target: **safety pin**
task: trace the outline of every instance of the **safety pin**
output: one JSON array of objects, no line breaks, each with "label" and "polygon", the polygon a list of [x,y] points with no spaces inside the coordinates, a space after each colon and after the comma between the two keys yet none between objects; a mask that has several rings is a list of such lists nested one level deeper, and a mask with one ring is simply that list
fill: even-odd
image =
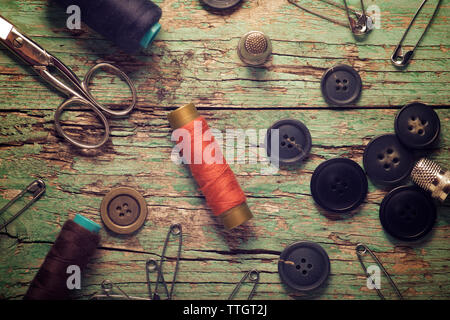
[{"label": "safety pin", "polygon": [[[159,266],[156,260],[152,259],[147,260],[146,265],[146,272],[149,297],[154,300],[161,300],[160,296],[158,293],[158,287],[161,282],[163,286],[168,300],[172,299],[176,277],[178,272],[179,264],[181,256],[182,240],[182,226],[179,224],[171,225],[166,237],[162,252],[160,261],[159,262]],[[163,264],[165,256],[169,241],[171,235],[179,237],[178,249],[176,261],[175,268],[170,289],[170,292],[168,288],[163,275]],[[150,277],[150,273],[157,271],[157,279],[155,285],[154,293],[152,293]]]},{"label": "safety pin", "polygon": [[[375,284],[374,279],[373,279],[371,274],[369,274],[365,265],[363,261],[362,256],[367,253],[372,257],[378,266],[383,272],[387,278],[390,283],[392,287],[395,291],[398,297],[403,301],[403,297],[398,288],[387,271],[385,269],[380,261],[375,255],[365,244],[359,243],[355,248],[358,259],[367,277],[367,279],[371,279],[372,280],[372,284]],[[375,289],[380,298],[384,300],[385,298],[380,289],[376,287],[375,288]]]},{"label": "safety pin", "polygon": [[228,298],[228,300],[232,300],[239,290],[240,288],[248,277],[249,281],[254,283],[253,287],[247,299],[247,300],[251,300],[256,290],[256,288],[259,282],[260,276],[260,274],[258,270],[254,269],[249,271],[248,271],[238,283]]},{"label": "safety pin", "polygon": [[0,215],[3,213],[17,201],[21,198],[28,192],[33,194],[33,198],[20,210],[13,215],[12,217],[2,224],[0,226],[0,231],[7,226],[19,216],[41,197],[44,192],[45,192],[46,188],[44,181],[40,179],[38,179],[29,184],[26,188],[22,191],[10,201],[2,208],[0,210]]},{"label": "safety pin", "polygon": [[[109,280],[105,280],[101,282],[101,286],[103,293],[104,294],[100,294],[94,293],[94,295],[89,299],[93,300],[104,299],[121,299],[125,298],[128,300],[149,300],[151,299],[138,297],[130,296],[123,290],[117,285],[113,283]],[[121,292],[121,294],[116,294],[112,293],[113,289],[114,288],[115,288]]]},{"label": "safety pin", "polygon": [[441,0],[439,0],[433,13],[433,14],[419,39],[413,49],[408,51],[404,55],[403,52],[402,45],[407,35],[415,20],[424,6],[428,0],[424,0],[421,4],[414,16],[410,22],[402,37],[395,50],[391,58],[392,63],[396,66],[401,67],[405,67],[410,61],[415,51],[428,29],[431,25],[441,3]]},{"label": "safety pin", "polygon": [[[374,27],[373,21],[371,17],[366,14],[365,8],[363,0],[360,0],[361,4],[362,14],[354,10],[349,8],[346,0],[344,0],[344,6],[334,2],[326,0],[318,0],[320,1],[344,10],[346,11],[347,17],[349,22],[350,28],[353,34],[359,36],[367,33],[371,31]],[[347,27],[348,25],[340,21],[321,14],[311,10],[299,4],[297,0],[288,0],[288,2],[311,14],[315,15],[321,18],[342,26]],[[356,16],[356,20],[350,15],[352,14]]]}]

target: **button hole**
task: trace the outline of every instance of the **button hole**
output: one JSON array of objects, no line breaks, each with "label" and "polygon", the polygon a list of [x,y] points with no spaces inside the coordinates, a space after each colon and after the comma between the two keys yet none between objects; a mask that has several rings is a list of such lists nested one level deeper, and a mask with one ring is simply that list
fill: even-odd
[{"label": "button hole", "polygon": [[388,150],[387,148],[387,153],[390,154],[392,154],[394,152],[390,147]]}]

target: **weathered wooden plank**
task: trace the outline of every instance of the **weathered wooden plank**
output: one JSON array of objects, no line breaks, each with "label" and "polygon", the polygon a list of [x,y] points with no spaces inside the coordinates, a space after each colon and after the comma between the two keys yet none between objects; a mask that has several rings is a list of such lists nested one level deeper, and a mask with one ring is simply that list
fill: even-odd
[{"label": "weathered wooden plank", "polygon": [[[360,292],[364,286],[364,280],[353,276],[361,271],[353,251],[355,244],[362,241],[380,252],[380,257],[389,269],[394,268],[396,278],[412,298],[435,297],[436,291],[432,283],[441,284],[441,297],[449,290],[446,278],[448,259],[448,222],[445,217],[449,206],[440,208],[438,221],[432,236],[416,248],[409,248],[386,236],[378,221],[378,207],[385,193],[371,186],[367,202],[358,214],[342,221],[330,220],[316,208],[310,196],[309,182],[312,171],[322,160],[337,156],[348,156],[360,162],[364,146],[372,137],[392,130],[392,123],[396,110],[385,110],[382,117],[377,109],[345,111],[317,110],[307,112],[291,110],[253,111],[203,111],[211,126],[223,130],[234,127],[243,127],[251,121],[257,125],[256,129],[265,129],[276,119],[293,117],[305,122],[311,131],[314,144],[311,157],[302,167],[281,171],[275,176],[261,176],[260,165],[232,165],[247,195],[255,217],[248,227],[232,233],[225,232],[218,221],[212,218],[186,167],[178,167],[168,160],[172,146],[169,136],[170,131],[162,113],[154,115],[141,111],[136,112],[127,120],[114,121],[113,132],[117,132],[106,151],[94,158],[73,154],[67,144],[49,134],[49,141],[2,148],[0,172],[5,173],[2,185],[18,190],[37,171],[50,184],[45,197],[9,228],[8,234],[3,236],[9,242],[21,241],[19,246],[8,244],[9,248],[16,248],[16,260],[8,255],[3,268],[19,270],[20,275],[11,275],[12,279],[22,278],[26,269],[29,282],[65,219],[80,211],[99,223],[98,210],[102,197],[113,186],[126,185],[138,188],[148,201],[150,213],[145,226],[134,238],[117,237],[102,230],[102,246],[86,280],[89,285],[82,294],[93,293],[105,276],[142,296],[146,294],[142,268],[146,258],[157,256],[161,251],[162,240],[169,225],[174,221],[181,222],[185,229],[185,247],[177,290],[179,299],[194,292],[200,298],[220,298],[224,292],[231,292],[233,283],[246,268],[259,267],[263,272],[260,297],[285,298],[286,291],[280,286],[276,270],[277,254],[294,239],[312,240],[324,244],[332,259],[334,284],[329,284],[321,296],[309,295],[308,298],[334,298],[338,295],[347,297],[374,298],[373,292]],[[443,126],[441,148],[433,156],[442,163],[449,163],[448,127],[449,109],[438,109]],[[9,288],[14,281],[5,283],[8,288],[4,295],[8,297],[20,296],[26,286],[26,280],[22,285]],[[436,282],[417,280],[416,272],[426,264],[426,276]],[[41,247],[23,262],[21,248]],[[34,135],[41,136],[42,127],[38,130],[30,130]],[[10,198],[14,190],[8,190],[4,197]],[[414,267],[402,267],[405,260]],[[341,282],[343,276],[349,277],[345,282]],[[48,122],[44,117],[37,120]],[[203,274],[196,275],[200,268]]]},{"label": "weathered wooden plank", "polygon": [[[3,13],[8,18],[14,19],[13,11],[23,10],[24,31],[37,38],[40,44],[55,54],[81,75],[87,71],[87,67],[100,59],[116,63],[130,73],[140,90],[141,104],[154,106],[171,107],[182,105],[188,100],[210,107],[266,108],[277,107],[326,107],[320,92],[319,80],[325,70],[339,63],[352,64],[361,74],[365,85],[362,97],[357,106],[382,106],[401,105],[413,100],[421,100],[436,105],[448,105],[449,78],[447,62],[448,45],[441,41],[447,37],[445,18],[449,7],[445,2],[407,71],[400,71],[391,65],[389,58],[397,41],[408,22],[410,4],[405,1],[398,6],[384,3],[378,4],[383,12],[382,29],[376,30],[363,42],[356,42],[346,28],[323,22],[310,26],[317,18],[302,12],[285,1],[249,2],[241,9],[233,13],[223,24],[223,17],[209,14],[195,1],[186,2],[170,1],[161,4],[169,13],[163,16],[162,24],[167,26],[147,53],[131,59],[105,40],[88,30],[75,42],[64,29],[65,12],[54,6],[47,8],[45,2],[35,1],[22,6],[9,4]],[[48,86],[34,82],[37,76],[30,76],[29,68],[19,67],[15,58],[3,54],[0,58],[0,73],[9,76],[8,86],[0,88],[0,103],[11,109],[28,109],[35,105],[35,99],[26,98],[23,93],[32,91],[47,103],[39,108],[54,109],[61,99],[48,90]],[[248,19],[242,17],[250,12],[261,19],[255,26],[271,26],[267,31],[274,41],[274,57],[264,68],[248,68],[242,65],[235,52],[238,39],[242,32],[256,23],[248,24]],[[188,11],[201,27],[204,20],[209,25],[200,32],[198,27],[191,27],[190,21],[172,14],[173,9]],[[49,20],[54,21],[53,28],[48,28]],[[287,23],[296,28],[286,28]],[[266,97],[263,101],[259,98],[262,94]],[[333,37],[329,36],[333,26]]]}]

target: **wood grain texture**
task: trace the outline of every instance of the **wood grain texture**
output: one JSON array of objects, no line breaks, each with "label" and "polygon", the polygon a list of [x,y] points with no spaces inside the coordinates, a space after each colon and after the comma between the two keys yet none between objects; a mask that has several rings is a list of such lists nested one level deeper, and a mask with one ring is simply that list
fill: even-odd
[{"label": "wood grain texture", "polygon": [[[283,0],[247,1],[230,15],[216,15],[203,9],[197,0],[156,0],[163,10],[162,30],[149,50],[130,57],[88,28],[71,32],[65,29],[65,10],[45,0],[0,0],[0,13],[81,76],[94,64],[101,61],[112,62],[129,74],[135,83],[139,94],[138,108],[129,118],[111,121],[112,137],[106,146],[90,155],[76,150],[56,136],[53,124],[54,110],[64,99],[4,48],[0,49],[0,206],[6,203],[34,178],[40,177],[47,182],[47,193],[5,230],[0,231],[0,298],[17,300],[22,297],[65,221],[79,212],[100,224],[99,208],[102,198],[114,186],[129,186],[140,191],[148,202],[149,215],[144,227],[134,237],[117,236],[102,229],[101,244],[83,279],[83,289],[75,295],[82,299],[99,290],[102,280],[108,279],[120,285],[128,294],[145,297],[147,293],[144,268],[147,258],[159,258],[166,233],[172,223],[182,223],[184,231],[184,245],[174,299],[226,299],[245,271],[256,267],[263,273],[254,299],[378,299],[376,293],[366,288],[364,276],[354,251],[356,243],[363,242],[375,251],[407,299],[450,299],[449,204],[440,205],[434,231],[420,243],[402,243],[388,236],[381,227],[378,216],[379,206],[386,192],[370,184],[368,197],[357,214],[336,221],[314,205],[309,187],[312,172],[324,160],[339,156],[351,158],[361,164],[365,146],[376,135],[393,132],[394,117],[400,107],[412,101],[420,101],[435,107],[442,124],[440,147],[433,150],[431,158],[450,168],[449,49],[448,29],[449,1],[444,0],[437,16],[408,68],[402,72],[391,65],[389,58],[415,9],[410,0],[386,1],[364,1],[380,6],[382,29],[373,31],[364,41],[356,41],[348,30],[305,13]],[[176,165],[169,159],[173,144],[166,116],[168,111],[190,102],[195,103],[211,126],[222,131],[235,128],[267,129],[275,120],[294,117],[308,125],[313,141],[312,155],[300,166],[281,170],[275,175],[261,175],[262,164],[232,164],[255,218],[243,227],[228,233],[211,214],[186,167]],[[281,284],[277,271],[278,256],[285,246],[297,240],[316,241],[325,248],[331,259],[331,274],[324,288],[309,294],[295,294]],[[330,110],[320,94],[320,78],[326,69],[340,63],[352,65],[360,72],[364,87],[362,97],[352,109]],[[263,68],[246,68],[237,57],[236,46],[240,36],[252,29],[262,30],[273,40],[274,56]],[[121,105],[127,94],[119,84],[104,78],[94,92],[102,99]],[[66,122],[76,127],[91,128],[90,117],[71,111]],[[170,247],[165,279],[171,279],[175,252]],[[383,278],[383,291],[389,298],[396,298]],[[323,8],[317,1],[305,0],[315,9]],[[244,298],[251,288],[247,285],[238,297]],[[340,11],[328,8],[337,17],[343,17]],[[425,18],[417,25],[424,27]]]}]

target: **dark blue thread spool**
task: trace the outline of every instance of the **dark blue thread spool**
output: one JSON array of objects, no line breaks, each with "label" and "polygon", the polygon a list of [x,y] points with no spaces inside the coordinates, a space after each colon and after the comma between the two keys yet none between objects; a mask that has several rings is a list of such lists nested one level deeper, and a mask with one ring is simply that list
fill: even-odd
[{"label": "dark blue thread spool", "polygon": [[61,4],[67,7],[73,5],[77,5],[81,11],[81,19],[84,23],[97,32],[113,42],[122,49],[129,53],[133,53],[141,49],[146,49],[156,36],[162,26],[158,22],[161,17],[162,13],[161,9],[155,4],[149,0],[56,0]]}]

